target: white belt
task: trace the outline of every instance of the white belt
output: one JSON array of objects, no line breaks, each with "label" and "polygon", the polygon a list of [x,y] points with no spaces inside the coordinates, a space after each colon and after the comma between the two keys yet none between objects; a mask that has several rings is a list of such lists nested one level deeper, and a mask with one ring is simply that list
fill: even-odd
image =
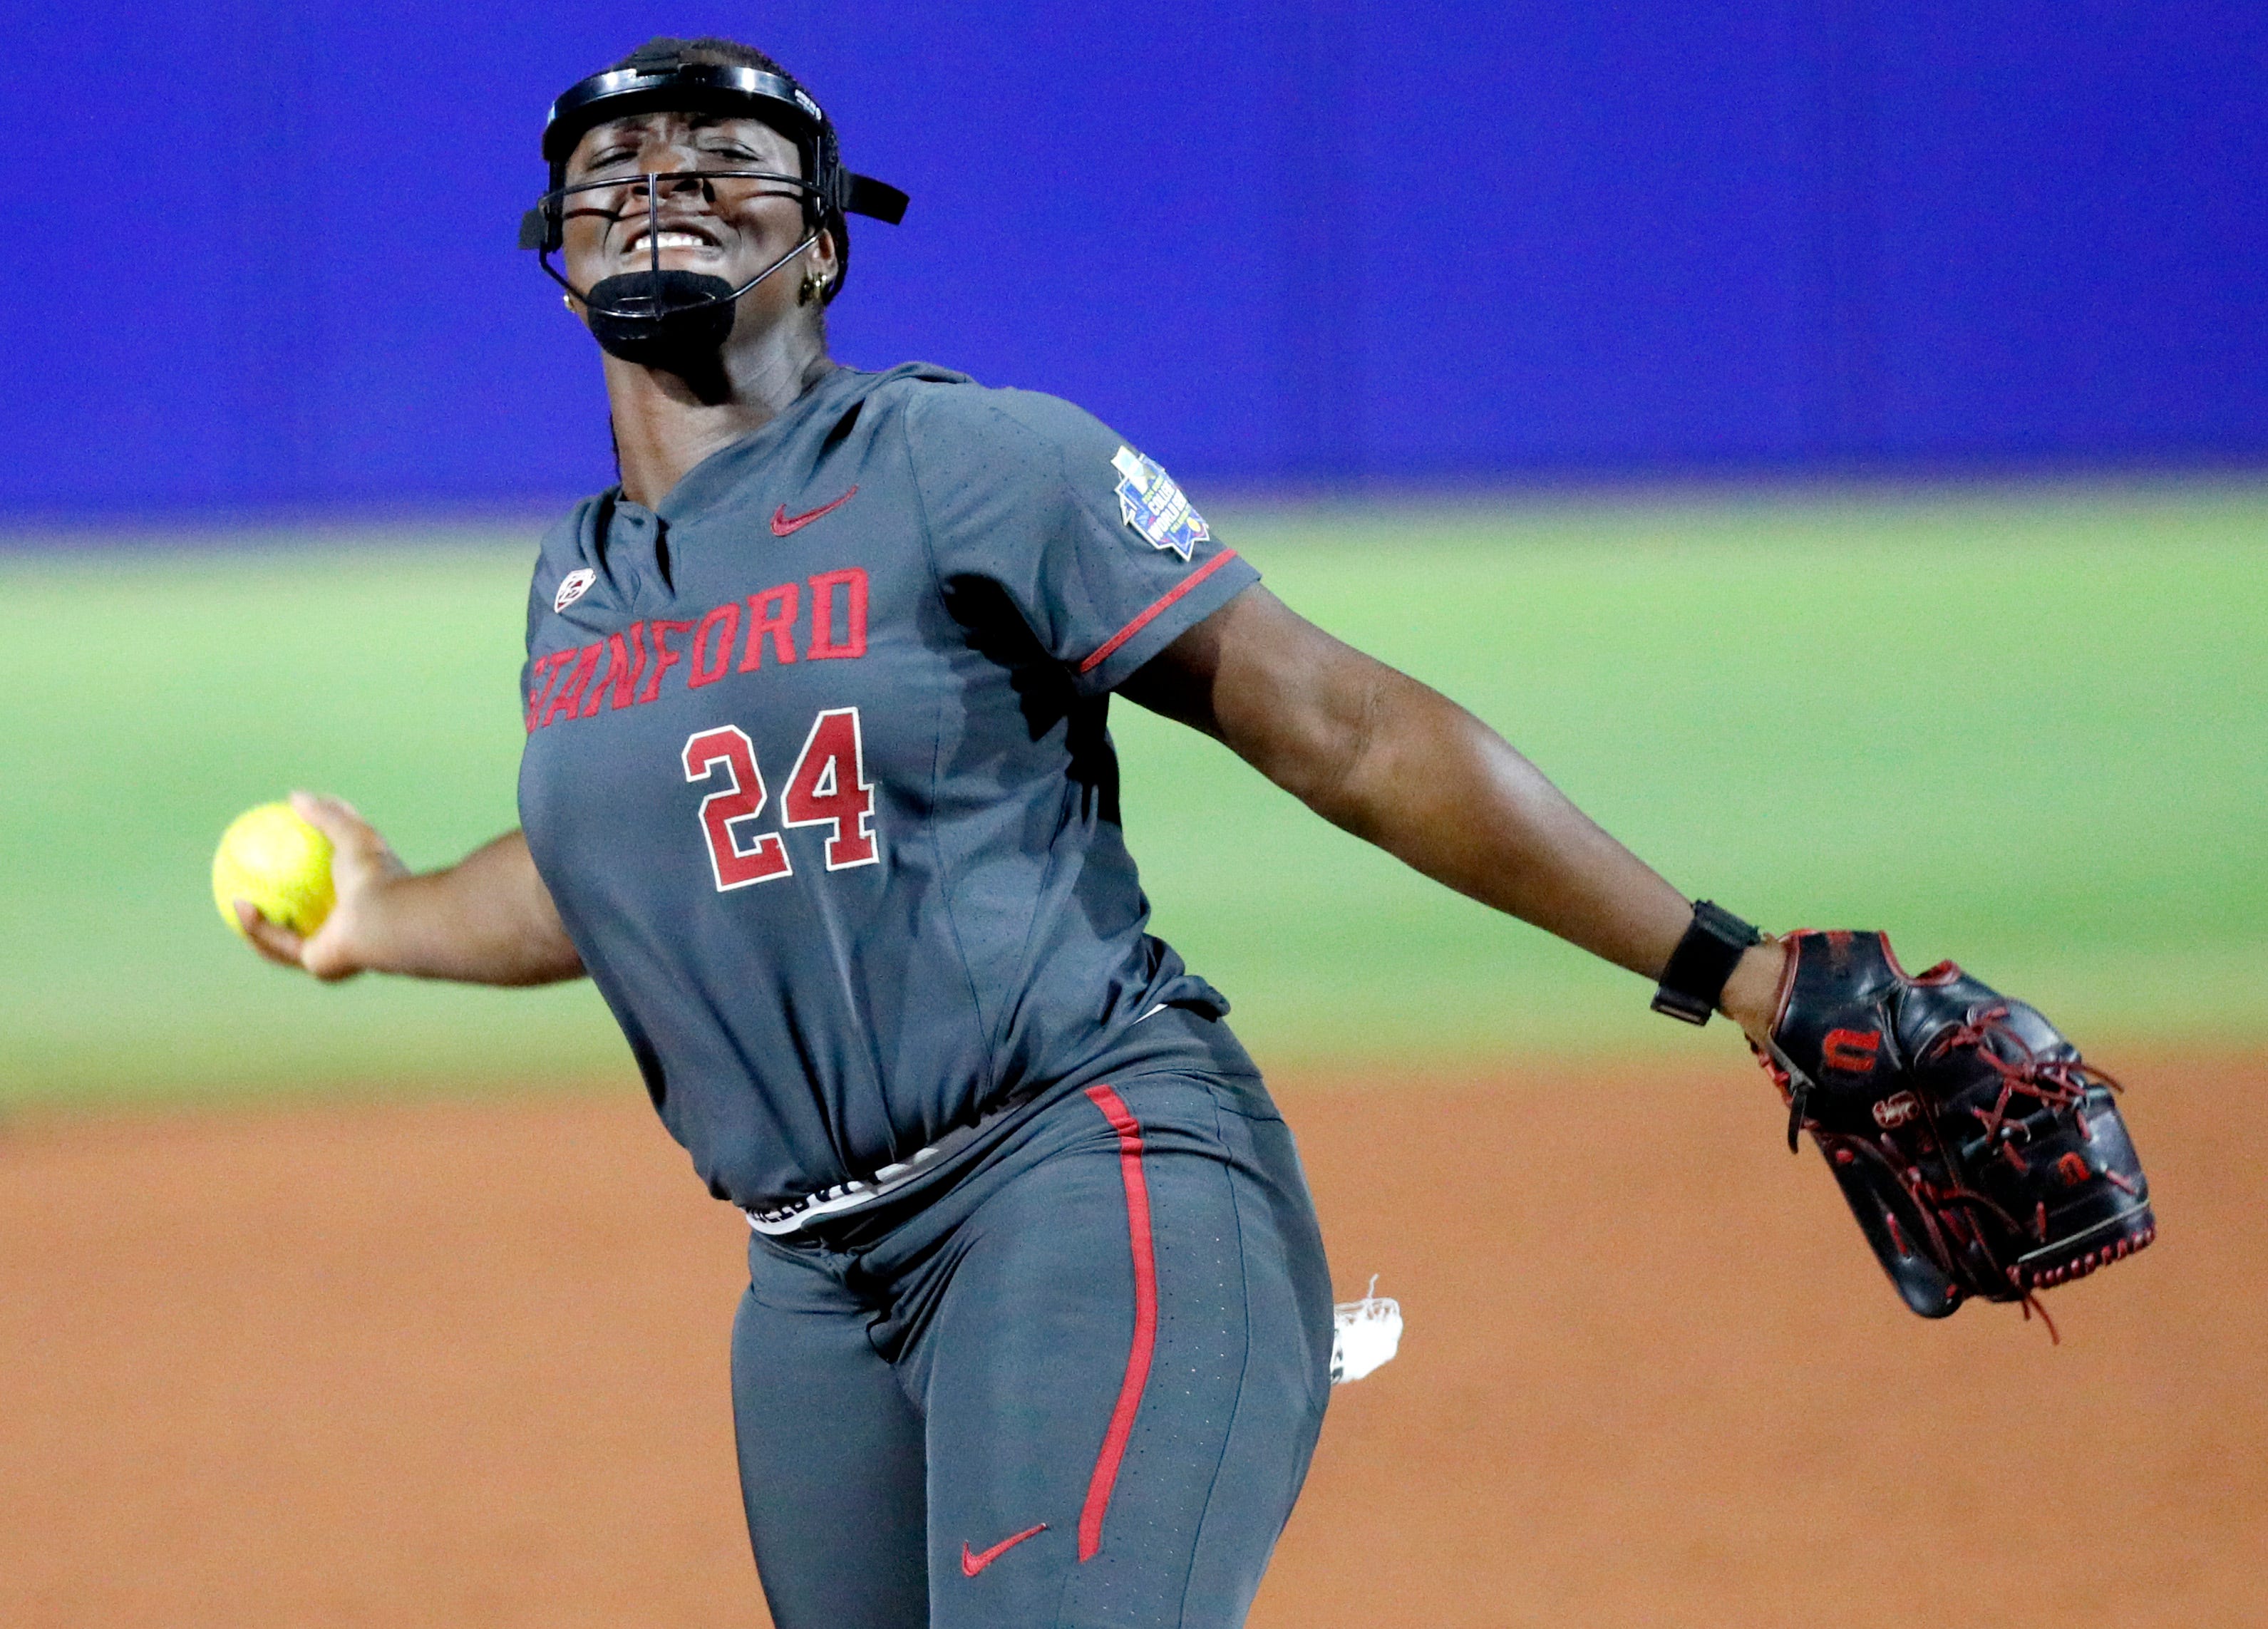
[{"label": "white belt", "polygon": [[[886,1166],[864,1179],[850,1179],[770,1209],[740,1207],[753,1230],[770,1236],[795,1232],[810,1221],[840,1214],[873,1203],[909,1183],[940,1157],[961,1147],[994,1119],[1031,1100],[1027,1097],[988,1112],[973,1123],[951,1130],[935,1143],[917,1150],[906,1159]],[[1138,1024],[1165,1009],[1168,1003],[1160,1002],[1140,1015]]]},{"label": "white belt", "polygon": [[753,1230],[770,1236],[794,1232],[811,1221],[850,1211],[877,1201],[914,1180],[941,1158],[962,1148],[994,1121],[1033,1101],[1027,1095],[984,1112],[974,1122],[951,1129],[932,1144],[921,1148],[905,1159],[883,1167],[867,1178],[850,1179],[770,1209],[740,1207]]},{"label": "white belt", "polygon": [[972,1125],[935,1144],[917,1150],[909,1159],[886,1166],[868,1178],[850,1180],[769,1210],[741,1207],[751,1229],[762,1235],[775,1236],[795,1232],[808,1221],[850,1210],[879,1200],[909,1182],[952,1147],[966,1141],[978,1128]]}]

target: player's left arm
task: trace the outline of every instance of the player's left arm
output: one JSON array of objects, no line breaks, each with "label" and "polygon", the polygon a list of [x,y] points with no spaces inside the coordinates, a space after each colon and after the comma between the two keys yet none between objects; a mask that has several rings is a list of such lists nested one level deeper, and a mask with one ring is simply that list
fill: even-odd
[{"label": "player's left arm", "polygon": [[[1438,881],[1651,980],[1658,979],[1693,918],[1693,906],[1680,892],[1588,818],[1496,731],[1447,697],[1323,632],[1295,613],[1262,585],[1252,586],[1182,635],[1121,686],[1130,700],[1211,735],[1322,816]],[[1755,1038],[1769,1032],[1787,952],[1769,942],[1749,950],[1725,986],[1720,1008]]]},{"label": "player's left arm", "polygon": [[[1881,933],[1805,931],[1746,948],[1717,1002],[1756,1044],[1787,1101],[1789,1148],[1807,1131],[1822,1151],[1869,1246],[1911,1311],[1942,1317],[1970,1298],[2036,1305],[2037,1291],[2094,1272],[2149,1244],[2157,1232],[2150,1190],[2108,1079],[2035,1009],[1943,963],[1916,977],[1899,968]],[[1317,630],[1254,584],[1182,634],[1119,686],[1135,700],[1212,734],[1325,817],[1445,883],[1646,976],[1659,979],[1697,914],[1675,889],[1592,822],[1491,729],[1443,696]]]}]

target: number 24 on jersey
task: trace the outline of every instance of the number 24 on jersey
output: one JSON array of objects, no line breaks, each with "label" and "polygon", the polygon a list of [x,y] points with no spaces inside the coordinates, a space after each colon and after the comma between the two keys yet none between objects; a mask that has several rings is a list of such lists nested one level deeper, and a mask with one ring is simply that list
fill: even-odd
[{"label": "number 24 on jersey", "polygon": [[[686,781],[696,783],[721,780],[721,786],[703,797],[698,814],[718,890],[723,892],[791,875],[792,868],[785,840],[779,833],[745,833],[741,827],[762,814],[770,798],[748,736],[729,723],[693,733],[683,745],[682,764]],[[874,794],[865,774],[858,708],[852,707],[821,711],[815,719],[781,796],[780,826],[828,827],[824,848],[826,869],[832,871],[879,862],[879,844],[872,828]]]}]

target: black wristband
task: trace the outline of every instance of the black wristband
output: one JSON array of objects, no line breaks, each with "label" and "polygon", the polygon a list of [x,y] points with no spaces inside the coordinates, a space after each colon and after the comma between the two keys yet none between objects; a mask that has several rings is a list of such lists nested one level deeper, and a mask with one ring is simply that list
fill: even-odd
[{"label": "black wristband", "polygon": [[1763,940],[1758,928],[1706,900],[1695,902],[1693,919],[1668,960],[1651,1004],[1653,1010],[1696,1025],[1705,1025],[1715,1009],[1726,983],[1745,950]]}]

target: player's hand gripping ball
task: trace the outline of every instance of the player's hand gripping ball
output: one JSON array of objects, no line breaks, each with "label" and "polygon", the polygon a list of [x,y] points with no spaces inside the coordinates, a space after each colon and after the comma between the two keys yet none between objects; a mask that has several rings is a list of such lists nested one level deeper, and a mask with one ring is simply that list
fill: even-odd
[{"label": "player's hand gripping ball", "polygon": [[287,803],[261,804],[239,816],[224,833],[212,864],[213,897],[223,919],[240,936],[249,936],[234,907],[237,899],[249,901],[262,917],[304,936],[314,935],[329,914],[335,899],[331,865],[333,848],[330,839],[304,818]]}]

